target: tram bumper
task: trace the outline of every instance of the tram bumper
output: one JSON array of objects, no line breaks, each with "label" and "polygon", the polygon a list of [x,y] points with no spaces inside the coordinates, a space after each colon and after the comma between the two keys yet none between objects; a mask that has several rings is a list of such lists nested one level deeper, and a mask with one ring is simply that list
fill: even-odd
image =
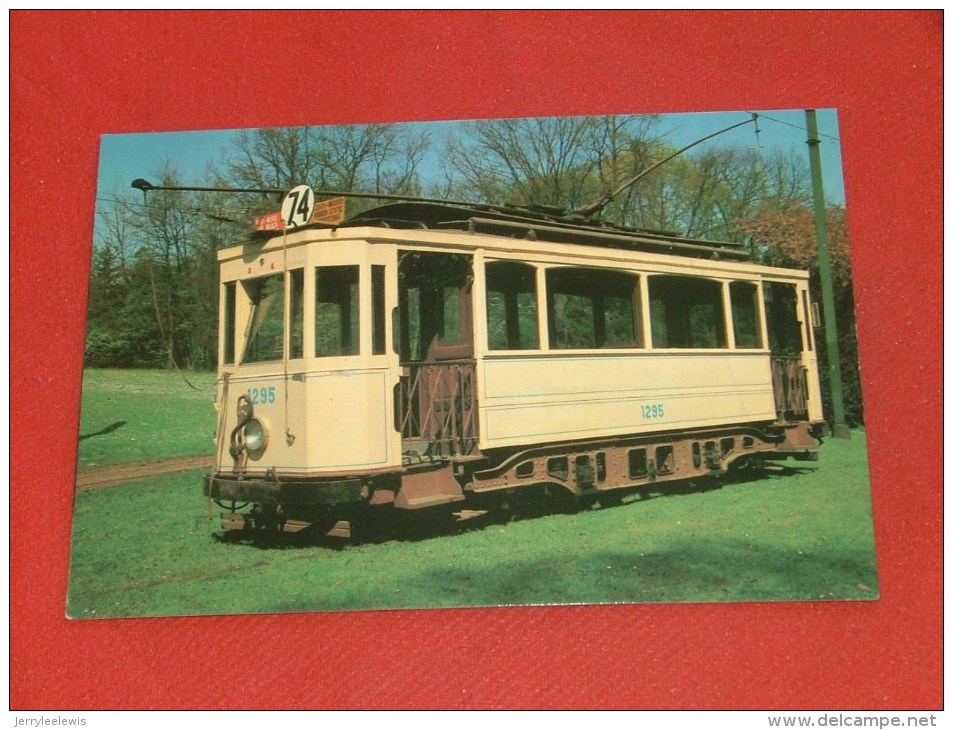
[{"label": "tram bumper", "polygon": [[362,501],[368,497],[368,489],[360,479],[351,479],[320,481],[293,481],[244,479],[230,478],[207,474],[204,481],[203,495],[217,501],[247,502],[261,504],[310,505],[334,505]]}]

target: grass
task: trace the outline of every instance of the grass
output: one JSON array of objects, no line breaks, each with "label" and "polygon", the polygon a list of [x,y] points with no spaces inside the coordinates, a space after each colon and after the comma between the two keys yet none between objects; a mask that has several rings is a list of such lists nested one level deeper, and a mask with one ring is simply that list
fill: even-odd
[{"label": "grass", "polygon": [[78,462],[82,466],[107,465],[139,460],[213,453],[216,421],[214,406],[214,373],[187,373],[184,378],[171,371],[86,369],[84,376],[81,408]]},{"label": "grass", "polygon": [[76,618],[554,603],[737,601],[876,598],[878,591],[863,431],[855,431],[851,440],[826,441],[818,463],[786,462],[785,466],[707,491],[668,494],[610,508],[511,521],[503,511],[444,530],[408,527],[399,539],[373,541],[338,549],[316,544],[284,543],[270,546],[224,542],[216,538],[217,521],[206,519],[200,472],[181,474],[76,495],[68,613]]},{"label": "grass", "polygon": [[[429,514],[398,531],[399,539],[377,539],[340,548],[297,542],[269,545],[222,542],[201,494],[201,472],[177,474],[76,494],[67,613],[76,618],[554,603],[728,601],[875,598],[878,590],[863,431],[855,431],[852,440],[828,440],[817,463],[791,463],[706,491],[678,492],[639,501],[632,495],[623,506],[568,514],[542,513],[532,519],[516,519],[502,510],[454,527]],[[81,466],[212,452],[214,375],[188,374],[195,390],[175,373],[158,371],[87,370],[84,381],[80,441]]]}]

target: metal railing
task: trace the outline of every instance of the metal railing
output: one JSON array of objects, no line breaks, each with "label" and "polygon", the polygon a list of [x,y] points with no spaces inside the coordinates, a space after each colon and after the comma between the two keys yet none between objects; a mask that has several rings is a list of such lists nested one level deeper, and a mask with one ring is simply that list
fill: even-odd
[{"label": "metal railing", "polygon": [[469,455],[476,452],[478,436],[475,384],[475,363],[472,359],[442,362],[429,362],[405,364],[400,386],[399,417],[400,430],[405,451],[415,451],[422,456],[442,456]]},{"label": "metal railing", "polygon": [[775,406],[778,419],[784,421],[802,419],[807,416],[807,402],[808,396],[806,370],[799,357],[794,356],[785,357],[771,357],[771,364]]}]

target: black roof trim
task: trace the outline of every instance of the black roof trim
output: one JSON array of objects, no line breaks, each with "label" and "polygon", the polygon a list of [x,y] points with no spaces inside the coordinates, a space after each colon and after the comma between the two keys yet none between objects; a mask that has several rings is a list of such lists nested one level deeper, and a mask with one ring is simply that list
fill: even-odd
[{"label": "black roof trim", "polygon": [[716,242],[687,238],[674,233],[627,228],[604,223],[597,219],[578,216],[558,216],[545,209],[520,208],[509,206],[464,206],[416,202],[401,202],[377,207],[357,214],[338,227],[376,225],[404,229],[422,228],[476,232],[522,239],[539,240],[631,250],[641,250],[702,258],[721,258],[746,261],[751,255],[737,244]]}]

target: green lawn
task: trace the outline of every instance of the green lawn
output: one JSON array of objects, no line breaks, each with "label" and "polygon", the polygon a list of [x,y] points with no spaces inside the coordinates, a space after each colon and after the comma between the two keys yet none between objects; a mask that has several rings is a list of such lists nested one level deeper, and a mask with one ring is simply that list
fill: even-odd
[{"label": "green lawn", "polygon": [[80,420],[79,449],[79,465],[84,466],[113,464],[145,459],[192,455],[211,454],[214,450],[216,415],[214,408],[215,390],[215,375],[211,373],[187,373],[182,376],[170,371],[138,370],[86,369],[84,375]]},{"label": "green lawn", "polygon": [[207,520],[199,471],[77,494],[69,595],[69,615],[79,618],[253,612],[268,612],[572,602],[644,602],[833,599],[873,599],[878,595],[864,434],[856,430],[851,440],[827,440],[818,463],[785,462],[785,467],[706,491],[659,496],[610,508],[508,521],[502,513],[440,531],[406,530],[400,539],[381,539],[336,549],[323,545],[290,543],[268,546],[218,541],[218,520]]}]

